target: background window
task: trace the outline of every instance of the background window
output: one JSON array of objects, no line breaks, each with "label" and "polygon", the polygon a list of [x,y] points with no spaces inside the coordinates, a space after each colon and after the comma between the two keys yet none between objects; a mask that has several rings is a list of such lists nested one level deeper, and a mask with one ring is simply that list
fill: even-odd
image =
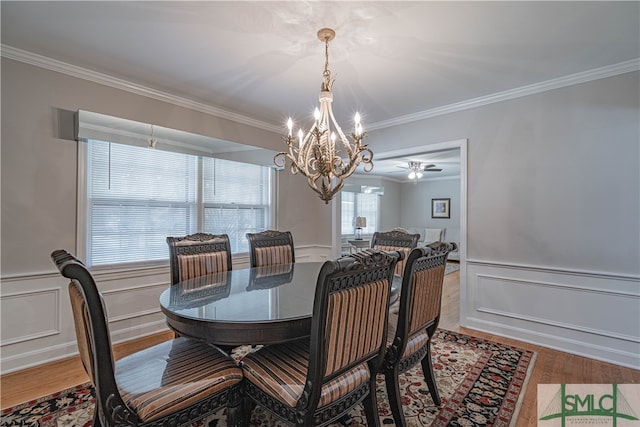
[{"label": "background window", "polygon": [[366,218],[367,227],[363,229],[363,234],[367,235],[371,235],[378,229],[379,195],[375,194],[354,192],[342,191],[341,214],[341,234],[344,236],[354,235],[355,229],[355,218],[361,216]]}]

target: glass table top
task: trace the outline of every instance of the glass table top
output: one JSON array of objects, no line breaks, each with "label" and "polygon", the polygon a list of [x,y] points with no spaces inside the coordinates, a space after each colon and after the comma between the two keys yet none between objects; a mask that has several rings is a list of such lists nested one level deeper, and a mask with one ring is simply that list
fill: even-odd
[{"label": "glass table top", "polygon": [[323,262],[298,262],[298,263],[234,270],[209,276],[200,277],[178,283],[165,290],[160,297],[160,303],[163,311],[175,314],[183,318],[215,322],[245,322],[250,323],[288,320],[309,317],[312,313],[317,279]]}]

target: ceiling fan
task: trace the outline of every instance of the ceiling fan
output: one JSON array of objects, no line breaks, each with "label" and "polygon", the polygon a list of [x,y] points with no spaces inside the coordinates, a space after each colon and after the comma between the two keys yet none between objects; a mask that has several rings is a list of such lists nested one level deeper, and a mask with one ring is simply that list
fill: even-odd
[{"label": "ceiling fan", "polygon": [[408,178],[413,180],[417,180],[423,176],[423,172],[438,172],[443,170],[440,168],[436,168],[435,164],[424,165],[420,162],[408,161],[408,167],[409,171]]}]

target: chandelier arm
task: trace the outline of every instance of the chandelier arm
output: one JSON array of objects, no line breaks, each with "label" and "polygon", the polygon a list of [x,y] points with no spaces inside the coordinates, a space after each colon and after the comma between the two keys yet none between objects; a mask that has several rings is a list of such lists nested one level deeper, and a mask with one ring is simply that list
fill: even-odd
[{"label": "chandelier arm", "polygon": [[297,154],[295,157],[298,170],[305,176],[309,177],[309,166],[306,161],[308,157],[307,150],[311,144],[309,142],[309,134],[303,139],[302,147],[299,146],[297,150]]},{"label": "chandelier arm", "polygon": [[329,105],[328,111],[329,117],[335,128],[342,146],[347,153],[348,158],[352,155],[353,151],[349,142],[336,120],[332,110]]}]

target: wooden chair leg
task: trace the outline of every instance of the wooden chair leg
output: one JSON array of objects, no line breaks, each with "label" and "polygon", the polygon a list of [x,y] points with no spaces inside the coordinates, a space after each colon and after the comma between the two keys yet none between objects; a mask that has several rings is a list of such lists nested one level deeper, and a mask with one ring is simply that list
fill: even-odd
[{"label": "wooden chair leg", "polygon": [[401,427],[405,427],[406,424],[402,410],[401,396],[399,386],[399,376],[397,368],[392,371],[385,371],[385,381],[389,404],[391,410],[395,425]]},{"label": "wooden chair leg", "polygon": [[436,406],[441,406],[441,400],[439,396],[435,379],[435,376],[432,365],[431,350],[430,348],[431,342],[430,339],[427,344],[428,349],[426,355],[421,361],[423,372],[429,391],[434,402]]},{"label": "wooden chair leg", "polygon": [[238,419],[238,427],[249,427],[252,413],[254,408],[255,408],[256,404],[251,398],[247,397],[242,397],[241,400],[241,410],[240,408],[241,413]]},{"label": "wooden chair leg", "polygon": [[240,387],[235,387],[229,391],[227,409],[227,425],[230,427],[239,427],[242,425],[243,413],[243,400],[242,391]]},{"label": "wooden chair leg", "polygon": [[368,394],[363,403],[368,426],[370,427],[373,426],[378,427],[380,426],[377,403],[376,392],[376,375],[372,375],[370,382],[370,389]]},{"label": "wooden chair leg", "polygon": [[99,416],[99,410],[97,404],[94,408],[94,413],[92,427],[102,427]]}]

